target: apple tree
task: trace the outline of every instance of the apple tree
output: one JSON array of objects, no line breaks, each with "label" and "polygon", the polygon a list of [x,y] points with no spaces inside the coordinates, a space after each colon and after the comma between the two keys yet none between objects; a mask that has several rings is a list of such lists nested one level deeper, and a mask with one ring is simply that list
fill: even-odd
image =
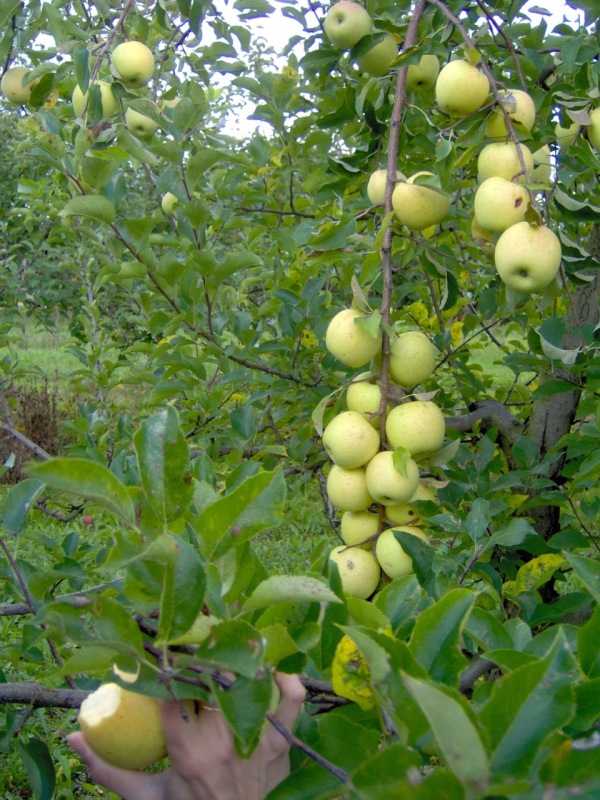
[{"label": "apple tree", "polygon": [[[2,653],[3,748],[20,752],[38,797],[51,798],[59,781],[49,746],[27,723],[51,707],[74,709],[99,682],[115,680],[151,696],[207,699],[220,705],[243,757],[253,752],[268,714],[274,670],[301,673],[308,699],[293,742],[292,773],[270,798],[438,799],[595,797],[600,792],[599,545],[597,353],[600,204],[599,34],[592,0],[572,0],[557,13],[516,0],[494,3],[421,0],[403,8],[378,0],[356,6],[238,0],[232,7],[182,0],[147,5],[128,0],[116,9],[101,3],[7,3],[2,19],[3,91],[20,158],[31,176],[8,191],[26,219],[41,219],[65,254],[61,300],[81,366],[71,377],[71,389],[87,392],[63,458],[49,459],[37,447],[29,478],[8,492],[3,509],[2,614],[16,621]],[[319,548],[304,575],[273,575],[253,550],[252,539],[290,514],[285,491],[308,498],[315,486],[323,498],[314,510],[330,522],[331,548]],[[348,507],[327,485],[333,470],[360,471],[375,458],[392,469],[370,480],[365,510],[373,531],[349,543],[339,523]],[[359,424],[374,444],[356,457],[358,433],[338,422],[357,386],[378,398]],[[40,507],[65,520],[98,508],[103,524],[50,536],[38,525]],[[386,482],[404,482],[411,473],[411,491],[390,497]],[[342,311],[352,324],[340,338],[329,325]],[[409,360],[397,357],[406,341],[419,343]],[[397,433],[406,413],[414,444]],[[24,555],[23,541],[34,541],[38,551]]]}]

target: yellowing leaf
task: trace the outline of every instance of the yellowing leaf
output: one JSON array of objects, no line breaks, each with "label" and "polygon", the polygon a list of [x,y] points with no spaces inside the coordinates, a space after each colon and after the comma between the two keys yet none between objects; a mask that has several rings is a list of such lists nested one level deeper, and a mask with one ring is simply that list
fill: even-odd
[{"label": "yellowing leaf", "polygon": [[364,710],[368,710],[374,706],[374,700],[372,691],[370,687],[370,672],[369,668],[354,642],[348,635],[344,635],[337,645],[332,665],[332,684],[334,692],[339,696],[355,702]]},{"label": "yellowing leaf", "polygon": [[533,559],[519,568],[515,582],[515,590],[517,594],[535,590],[549,581],[555,571],[566,564],[565,560],[561,556],[554,554],[546,554]]}]

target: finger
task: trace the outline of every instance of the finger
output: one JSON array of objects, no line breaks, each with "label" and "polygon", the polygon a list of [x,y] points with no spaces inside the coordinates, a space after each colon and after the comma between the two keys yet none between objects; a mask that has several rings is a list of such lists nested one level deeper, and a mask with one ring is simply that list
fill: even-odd
[{"label": "finger", "polygon": [[275,678],[281,693],[281,698],[278,706],[273,715],[277,721],[290,730],[294,727],[306,696],[305,690],[298,676],[281,673],[276,673]]},{"label": "finger", "polygon": [[163,779],[160,775],[144,773],[112,766],[99,757],[89,746],[82,732],[75,732],[67,737],[68,743],[82,758],[92,779],[120,795],[126,800],[138,800],[142,797],[146,800],[165,800],[162,791]]}]

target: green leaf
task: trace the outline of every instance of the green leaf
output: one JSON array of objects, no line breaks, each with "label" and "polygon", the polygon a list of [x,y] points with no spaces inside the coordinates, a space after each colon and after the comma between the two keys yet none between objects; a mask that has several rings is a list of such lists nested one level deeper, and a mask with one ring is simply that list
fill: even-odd
[{"label": "green leaf", "polygon": [[479,718],[493,747],[492,766],[496,774],[513,778],[528,777],[535,768],[538,751],[545,740],[570,720],[576,710],[572,684],[576,671],[576,664],[568,648],[564,635],[559,631],[546,657],[518,668],[495,681],[490,698],[480,711]]},{"label": "green leaf", "polygon": [[227,690],[220,689],[215,687],[213,694],[234,735],[234,741],[236,750],[241,757],[246,758],[252,753],[258,743],[265,726],[270,724],[265,717],[271,703],[274,691],[279,692],[271,680],[256,680],[245,678],[237,678]]},{"label": "green leaf", "polygon": [[483,796],[490,777],[490,769],[487,754],[478,731],[460,700],[460,695],[454,696],[431,683],[403,674],[402,678],[409,692],[427,719],[443,759],[447,766],[465,787],[467,798],[474,798]]},{"label": "green leaf", "polygon": [[36,500],[44,490],[45,484],[35,479],[32,478],[21,481],[10,489],[5,499],[2,517],[2,526],[8,531],[12,533],[16,533],[20,532],[25,524],[31,509]]},{"label": "green leaf", "polygon": [[205,573],[199,556],[195,549],[181,538],[165,535],[154,541],[142,555],[141,560],[156,560],[162,567],[162,584],[158,636],[159,642],[165,642],[182,635],[188,631],[196,619],[203,605],[206,583]]},{"label": "green leaf", "polygon": [[579,630],[577,636],[578,654],[582,670],[588,678],[600,678],[600,606],[596,606],[591,617]]},{"label": "green leaf", "polygon": [[520,518],[514,518],[509,521],[507,525],[501,527],[488,538],[483,545],[482,553],[490,550],[497,546],[504,547],[513,547],[522,543],[529,536],[539,537],[532,525],[524,519]]},{"label": "green leaf", "polygon": [[80,216],[108,224],[112,224],[116,218],[116,214],[114,206],[106,197],[99,195],[87,195],[83,196],[78,196],[70,199],[59,213],[63,217],[76,216]]},{"label": "green leaf", "polygon": [[16,742],[16,749],[20,756],[32,786],[35,800],[53,800],[56,782],[54,766],[47,744],[43,740],[32,738],[27,741],[20,740]]},{"label": "green leaf", "polygon": [[271,576],[259,584],[244,604],[243,613],[270,606],[279,602],[287,602],[308,603],[315,602],[340,603],[341,601],[331,589],[320,580],[306,576]]},{"label": "green leaf", "polygon": [[136,452],[141,482],[147,502],[164,523],[180,518],[187,510],[192,500],[194,488],[190,467],[188,446],[181,430],[177,413],[171,406],[144,421],[133,439]]},{"label": "green leaf", "polygon": [[84,458],[74,457],[72,458],[58,458],[30,467],[30,472],[56,490],[92,501],[116,515],[129,526],[134,527],[136,521],[134,504],[127,489],[110,470],[98,463]]},{"label": "green leaf", "polygon": [[587,558],[568,553],[564,553],[565,558],[571,565],[576,575],[597,603],[600,603],[600,563]]},{"label": "green leaf", "polygon": [[342,249],[347,247],[349,238],[356,230],[356,219],[350,215],[343,215],[337,223],[327,222],[320,228],[316,235],[309,240],[307,247],[317,251],[324,251],[336,249]]},{"label": "green leaf", "polygon": [[468,590],[457,588],[450,591],[433,605],[423,611],[418,617],[409,642],[409,646],[415,658],[429,673],[433,679],[451,685],[457,685],[460,674],[467,665],[467,661],[461,650],[462,631],[475,599],[475,595]]},{"label": "green leaf", "polygon": [[88,91],[90,78],[89,63],[89,51],[87,46],[83,45],[73,49],[71,57],[74,65],[76,81],[84,94]]},{"label": "green leaf", "polygon": [[478,607],[474,607],[465,624],[464,632],[480,646],[484,652],[489,650],[504,649],[510,649],[513,644],[510,635],[506,630],[498,619],[492,614]]},{"label": "green leaf", "polygon": [[200,515],[197,526],[199,543],[200,548],[207,558],[214,558],[224,554],[238,542],[246,541],[261,531],[274,526],[282,519],[286,489],[282,470],[271,472],[261,472],[245,480],[234,490],[204,509]]},{"label": "green leaf", "polygon": [[419,759],[416,752],[401,744],[394,744],[375,753],[365,761],[364,756],[356,761],[360,765],[351,773],[351,778],[354,789],[350,797],[362,800],[389,800],[393,798],[405,797],[405,792],[408,785],[407,776],[419,769]]},{"label": "green leaf", "polygon": [[207,665],[220,670],[227,670],[249,678],[255,677],[262,664],[262,658],[264,647],[264,643],[259,631],[244,621],[224,621],[212,627],[210,636],[199,645],[195,653],[195,659],[203,662]]}]

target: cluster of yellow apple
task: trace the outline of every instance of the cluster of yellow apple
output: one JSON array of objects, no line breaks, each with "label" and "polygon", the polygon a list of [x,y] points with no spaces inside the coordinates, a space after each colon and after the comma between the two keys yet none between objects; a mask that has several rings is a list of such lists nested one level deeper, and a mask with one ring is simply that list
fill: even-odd
[{"label": "cluster of yellow apple", "polygon": [[[146,85],[154,74],[154,58],[150,49],[140,41],[127,41],[118,45],[111,53],[111,69],[115,77],[127,88],[140,88]],[[30,69],[23,66],[17,66],[9,69],[4,73],[0,86],[2,93],[7,100],[16,104],[25,104],[30,101],[31,93],[38,82],[38,79],[28,80]],[[125,115],[126,125],[129,131],[142,138],[148,138],[155,132],[158,126],[155,120],[131,108],[127,108]],[[98,79],[95,83],[99,90],[103,117],[107,118],[113,115],[117,109],[117,102],[110,84]],[[76,85],[72,95],[72,105],[76,117],[84,119],[89,101],[89,92],[84,92]],[[58,93],[54,92],[54,102]]]},{"label": "cluster of yellow apple", "polygon": [[[477,159],[478,185],[474,200],[473,236],[495,243],[494,260],[497,273],[507,286],[524,293],[542,290],[555,280],[561,261],[561,245],[557,236],[538,220],[531,222],[525,216],[532,202],[530,191],[523,184],[527,182],[548,182],[551,175],[550,149],[546,144],[533,154],[526,145],[511,140],[506,115],[510,118],[514,132],[529,135],[535,122],[536,112],[534,102],[527,93],[518,89],[507,89],[500,92],[500,100],[491,112],[486,123],[486,136],[490,141],[484,145]],[[487,77],[476,65],[465,59],[451,60],[439,71],[436,57],[424,56],[419,64],[411,65],[407,72],[407,87],[413,91],[434,88],[437,107],[448,115],[463,116],[476,112],[490,99],[490,85]],[[420,171],[408,178],[398,171],[392,194],[392,207],[398,219],[411,230],[425,230],[443,221],[450,212],[450,199],[435,186],[435,177],[432,172]],[[370,202],[375,205],[383,203],[387,178],[386,170],[377,170],[370,176],[367,192]],[[593,143],[594,136],[591,125],[587,135]],[[600,139],[600,116],[597,117],[598,135]]]},{"label": "cluster of yellow apple", "polygon": [[[358,374],[345,390],[346,409],[335,415],[327,424],[322,435],[323,446],[333,463],[327,477],[327,495],[332,505],[340,514],[340,533],[344,544],[335,548],[329,556],[338,566],[344,592],[366,600],[379,586],[382,571],[390,579],[413,572],[412,560],[396,540],[393,530],[400,529],[426,540],[426,534],[414,522],[418,520],[413,501],[434,498],[433,490],[421,481],[418,461],[440,450],[445,436],[445,420],[439,407],[431,400],[412,400],[407,397],[386,411],[385,431],[388,447],[381,447],[380,432],[381,389],[376,370]],[[366,366],[379,355],[382,342],[381,333],[374,336],[359,323],[364,314],[354,308],[340,310],[331,320],[326,331],[325,343],[327,350],[343,364],[354,369]],[[390,342],[389,376],[394,385],[408,390],[425,382],[435,370],[437,349],[421,331],[407,331],[393,335]]]},{"label": "cluster of yellow apple", "polygon": [[[336,49],[349,50],[365,36],[375,33],[373,26],[373,20],[364,7],[352,0],[341,0],[329,9],[325,17],[323,27],[326,35]],[[362,56],[358,60],[359,67],[368,74],[379,76],[387,73],[398,54],[398,45],[394,36],[388,33]]]},{"label": "cluster of yellow apple", "polygon": [[[141,88],[147,84],[154,74],[154,58],[152,52],[144,43],[132,40],[120,44],[111,52],[111,69],[115,77],[127,88]],[[158,126],[157,122],[149,117],[129,107],[125,113],[126,126],[130,132],[141,138],[149,138],[156,130]],[[99,89],[103,117],[111,117],[117,109],[117,103],[110,84],[105,81],[99,80],[94,83]],[[89,92],[82,92],[79,86],[75,86],[72,97],[72,104],[75,115],[79,118],[83,118],[86,113],[89,101]]]}]

